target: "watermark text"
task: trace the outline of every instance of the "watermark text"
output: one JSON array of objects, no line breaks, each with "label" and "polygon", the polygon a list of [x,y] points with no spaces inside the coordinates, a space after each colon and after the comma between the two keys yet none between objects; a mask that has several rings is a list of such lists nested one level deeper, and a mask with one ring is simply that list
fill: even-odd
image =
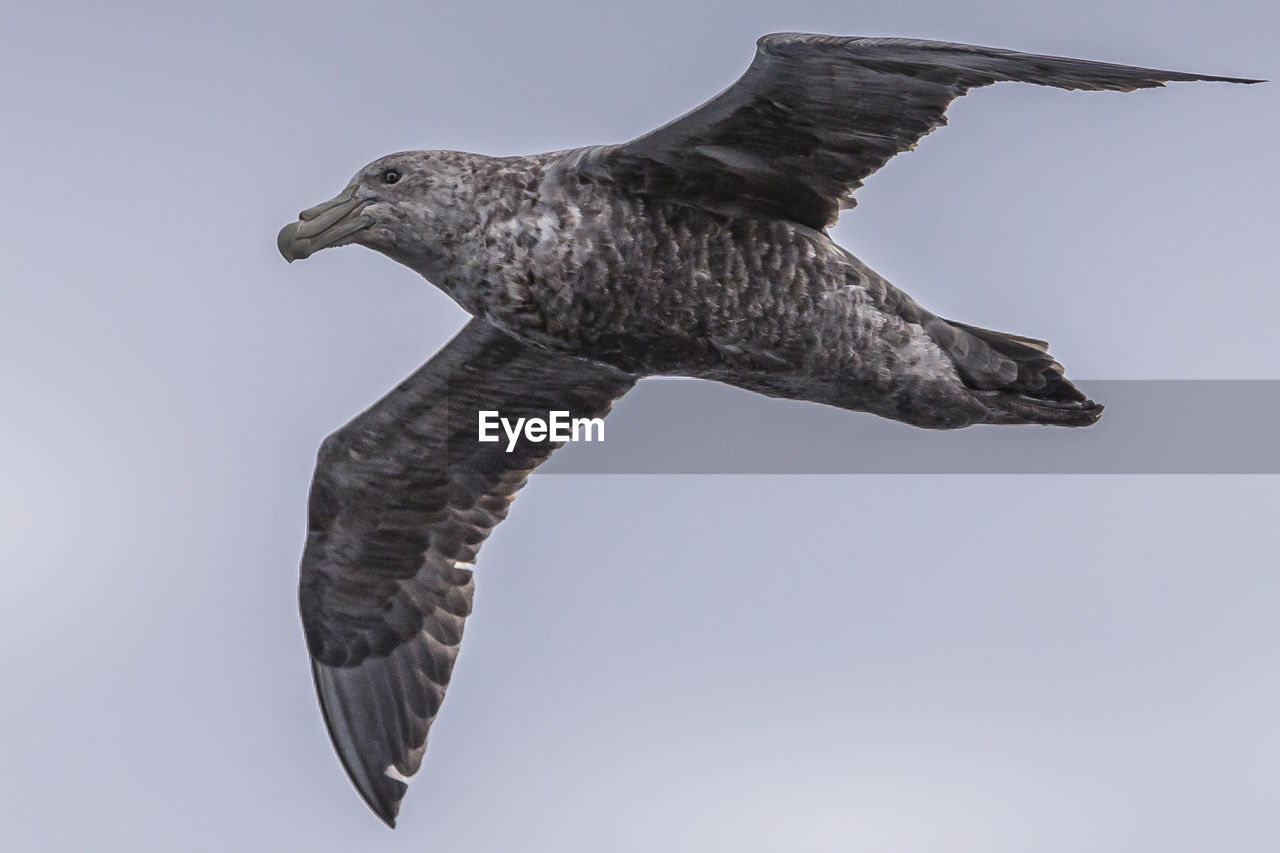
[{"label": "watermark text", "polygon": [[499,442],[506,438],[506,452],[513,452],[522,434],[529,442],[604,441],[604,423],[602,418],[572,418],[569,411],[550,411],[546,419],[535,417],[510,419],[501,416],[499,411],[478,411],[478,441],[483,442]]}]

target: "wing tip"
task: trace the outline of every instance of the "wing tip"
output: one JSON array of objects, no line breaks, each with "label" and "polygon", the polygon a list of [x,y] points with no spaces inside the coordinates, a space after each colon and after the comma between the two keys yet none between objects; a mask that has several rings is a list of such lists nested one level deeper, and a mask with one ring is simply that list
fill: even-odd
[{"label": "wing tip", "polygon": [[998,48],[926,39],[864,36],[844,36],[799,32],[775,32],[762,35],[756,41],[758,51],[775,54],[779,48],[789,43],[797,43],[809,46],[845,46],[873,47],[877,46],[898,48],[909,47],[937,50],[941,49],[957,51],[987,51],[1033,59],[1066,59],[1071,62],[1080,62],[1130,71],[1140,71],[1155,75],[1146,82],[1135,84],[1135,88],[1158,87],[1168,82],[1222,82],[1248,85],[1271,82],[1269,80],[1171,71],[1116,64],[1102,61],[1038,55]]},{"label": "wing tip", "polygon": [[1172,76],[1164,82],[1218,82],[1249,85],[1271,82],[1269,80],[1212,75],[1192,74],[1180,74],[1176,76]]},{"label": "wing tip", "polygon": [[389,765],[380,778],[373,778],[352,738],[351,727],[340,697],[331,681],[332,672],[313,657],[311,661],[313,678],[324,723],[337,756],[347,776],[366,805],[389,829],[395,829],[400,806],[408,787],[402,774],[391,775],[395,765]]},{"label": "wing tip", "polygon": [[[398,814],[403,798],[407,791],[406,777],[398,773],[393,765],[389,765],[383,775],[393,783],[389,791],[380,788],[370,780],[359,779],[348,770],[348,774],[361,798],[373,813],[390,829],[395,830],[398,818]],[[344,757],[343,764],[347,763]]]},{"label": "wing tip", "polygon": [[362,791],[360,791],[362,798],[377,817],[390,829],[395,830],[398,816],[399,805],[399,801],[391,803],[380,804],[376,802]]}]

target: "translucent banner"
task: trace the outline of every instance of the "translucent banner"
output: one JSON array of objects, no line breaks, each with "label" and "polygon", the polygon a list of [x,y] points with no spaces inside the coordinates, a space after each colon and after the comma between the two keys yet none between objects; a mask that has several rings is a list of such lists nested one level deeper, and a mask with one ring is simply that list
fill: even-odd
[{"label": "translucent banner", "polygon": [[1280,380],[1106,380],[1077,382],[1083,391],[1107,407],[1099,424],[1084,428],[1032,426],[977,426],[951,431],[924,430],[864,414],[813,404],[772,399],[712,382],[645,380],[618,402],[605,422],[604,441],[573,442],[556,452],[541,473],[778,474],[1280,474]]}]

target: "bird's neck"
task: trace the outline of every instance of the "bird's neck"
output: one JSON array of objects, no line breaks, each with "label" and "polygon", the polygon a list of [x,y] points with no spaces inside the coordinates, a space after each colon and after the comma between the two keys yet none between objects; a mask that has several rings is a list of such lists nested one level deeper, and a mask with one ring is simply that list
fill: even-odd
[{"label": "bird's neck", "polygon": [[433,188],[431,209],[424,217],[421,245],[404,262],[443,290],[472,315],[483,316],[497,291],[510,292],[514,281],[526,281],[530,230],[519,226],[536,218],[544,163],[540,157],[493,158],[469,155],[443,169]]}]

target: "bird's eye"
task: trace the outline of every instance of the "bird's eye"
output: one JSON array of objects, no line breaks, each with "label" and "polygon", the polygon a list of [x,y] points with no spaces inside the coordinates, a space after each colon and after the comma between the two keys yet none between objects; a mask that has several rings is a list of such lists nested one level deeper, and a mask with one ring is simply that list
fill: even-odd
[{"label": "bird's eye", "polygon": [[386,184],[395,184],[401,179],[401,173],[395,169],[386,169],[381,175],[382,182]]}]

